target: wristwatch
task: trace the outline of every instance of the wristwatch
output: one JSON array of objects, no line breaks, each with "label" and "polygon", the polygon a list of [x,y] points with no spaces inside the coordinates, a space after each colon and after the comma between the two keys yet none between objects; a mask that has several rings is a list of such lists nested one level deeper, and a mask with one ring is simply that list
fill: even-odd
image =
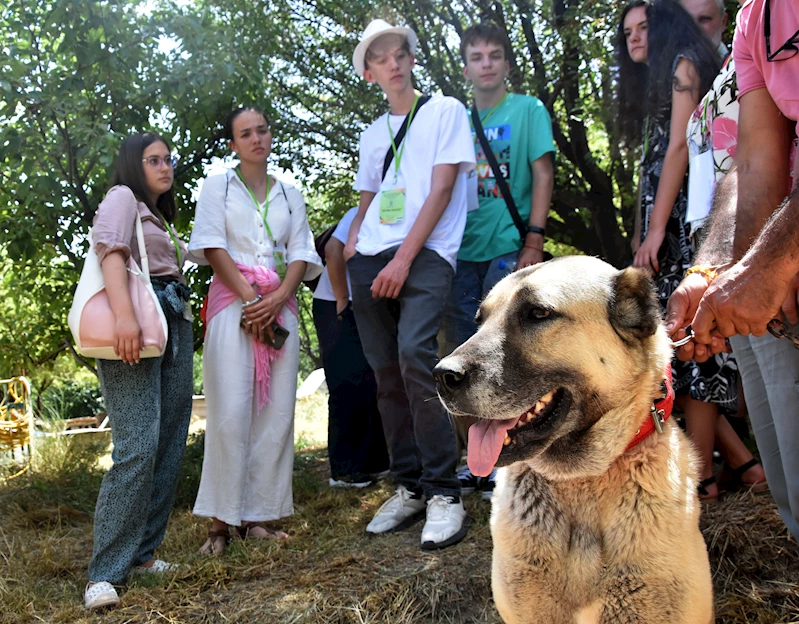
[{"label": "wristwatch", "polygon": [[546,235],[545,234],[545,230],[544,228],[533,225],[528,225],[527,228],[527,233],[534,233],[539,234],[542,236]]}]

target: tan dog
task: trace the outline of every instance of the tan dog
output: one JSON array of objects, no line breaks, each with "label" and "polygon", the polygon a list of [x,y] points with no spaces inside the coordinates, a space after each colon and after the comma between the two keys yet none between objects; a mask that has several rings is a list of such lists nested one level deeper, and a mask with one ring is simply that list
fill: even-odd
[{"label": "tan dog", "polygon": [[500,467],[492,503],[491,526],[493,545],[492,589],[498,610],[507,624],[712,624],[713,594],[707,551],[699,527],[696,460],[690,444],[672,420],[632,448],[627,447],[651,419],[652,403],[662,397],[664,375],[672,355],[650,278],[640,269],[617,270],[595,258],[573,257],[554,260],[507,276],[488,295],[478,311],[479,331],[435,368],[441,399],[453,415],[480,418],[469,430],[468,463],[474,474],[487,475],[495,465]]}]

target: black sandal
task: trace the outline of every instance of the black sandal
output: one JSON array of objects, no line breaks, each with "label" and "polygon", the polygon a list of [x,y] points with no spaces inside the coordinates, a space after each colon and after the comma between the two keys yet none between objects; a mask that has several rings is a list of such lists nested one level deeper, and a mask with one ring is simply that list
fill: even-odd
[{"label": "black sandal", "polygon": [[697,487],[697,492],[701,503],[710,504],[716,504],[719,499],[719,494],[711,495],[706,488],[710,485],[716,483],[716,479],[715,475],[713,475],[701,481],[700,481]]},{"label": "black sandal", "polygon": [[742,480],[743,474],[753,467],[760,463],[754,457],[752,459],[736,468],[731,468],[726,462],[719,479],[721,480],[728,491],[743,490],[749,491],[753,493],[762,493],[768,491],[769,487],[766,480],[755,483],[746,483]]}]

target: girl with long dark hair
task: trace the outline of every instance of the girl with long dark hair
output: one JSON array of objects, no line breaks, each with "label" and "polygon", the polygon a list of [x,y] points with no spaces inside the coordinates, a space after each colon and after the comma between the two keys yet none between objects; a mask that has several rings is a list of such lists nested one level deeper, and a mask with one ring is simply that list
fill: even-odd
[{"label": "girl with long dark hair", "polygon": [[[644,145],[640,185],[640,245],[636,249],[634,265],[651,270],[655,278],[660,303],[664,313],[668,299],[692,263],[689,225],[686,221],[688,148],[685,138],[689,120],[699,101],[710,88],[720,67],[718,52],[693,19],[676,0],[634,0],[623,9],[617,35],[617,53],[619,65],[618,102],[621,133],[628,146]],[[687,431],[698,450],[702,463],[699,497],[709,503],[718,499],[718,491],[713,473],[712,456],[717,433],[724,453],[731,457],[751,456],[720,412],[733,413],[737,408],[737,367],[733,358],[723,354],[704,364],[673,360],[674,389],[685,416]]]},{"label": "girl with long dark hair", "polygon": [[[203,180],[190,245],[215,271],[209,290],[203,360],[203,376],[207,408],[204,462],[194,513],[212,520],[201,554],[221,555],[230,536],[229,525],[244,539],[286,539],[288,534],[264,523],[293,515],[292,480],[294,449],[293,426],[299,358],[299,344],[296,293],[301,281],[321,274],[322,267],[307,220],[305,204],[300,191],[268,174],[267,164],[272,148],[272,133],[265,113],[251,106],[233,111],[224,126],[229,146],[239,159],[238,167]],[[286,342],[275,341],[281,330]]]},{"label": "girl with long dark hair", "polygon": [[[108,298],[116,320],[116,351],[121,360],[97,360],[97,369],[114,442],[113,464],[103,480],[97,502],[94,523],[94,544],[84,602],[88,610],[116,605],[120,601],[114,585],[123,583],[130,573],[164,573],[177,567],[152,556],[163,539],[173,502],[191,414],[193,338],[187,302],[189,293],[181,268],[189,253],[171,224],[177,213],[173,190],[175,160],[165,139],[152,132],[130,135],[122,142],[110,188],[97,210],[92,234],[96,253],[101,264]],[[142,335],[128,289],[127,259],[131,256],[140,264],[141,251],[138,247],[136,232],[137,213],[141,219],[152,283],[168,323],[168,342],[163,356],[141,359]]]}]

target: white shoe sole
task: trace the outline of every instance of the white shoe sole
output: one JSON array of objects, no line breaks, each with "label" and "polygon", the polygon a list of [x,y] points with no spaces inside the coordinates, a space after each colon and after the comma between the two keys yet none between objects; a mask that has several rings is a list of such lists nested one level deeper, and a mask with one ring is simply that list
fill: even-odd
[{"label": "white shoe sole", "polygon": [[468,532],[468,528],[471,524],[472,520],[470,516],[466,516],[464,519],[460,530],[447,539],[440,542],[426,541],[428,542],[422,542],[421,547],[422,550],[429,551],[442,549],[453,545],[463,540]]},{"label": "white shoe sole", "polygon": [[422,509],[406,518],[398,524],[391,528],[378,532],[367,529],[366,531],[368,535],[385,535],[401,531],[408,528],[423,518],[426,513],[426,509]]},{"label": "white shoe sole", "polygon": [[88,586],[84,593],[84,609],[92,611],[109,607],[117,606],[121,601],[115,590],[108,590],[91,600],[87,599],[86,594],[89,589]]},{"label": "white shoe sole", "polygon": [[332,488],[356,488],[361,489],[373,485],[375,481],[357,482],[351,482],[340,480],[336,480],[330,477],[329,482],[329,486]]}]

